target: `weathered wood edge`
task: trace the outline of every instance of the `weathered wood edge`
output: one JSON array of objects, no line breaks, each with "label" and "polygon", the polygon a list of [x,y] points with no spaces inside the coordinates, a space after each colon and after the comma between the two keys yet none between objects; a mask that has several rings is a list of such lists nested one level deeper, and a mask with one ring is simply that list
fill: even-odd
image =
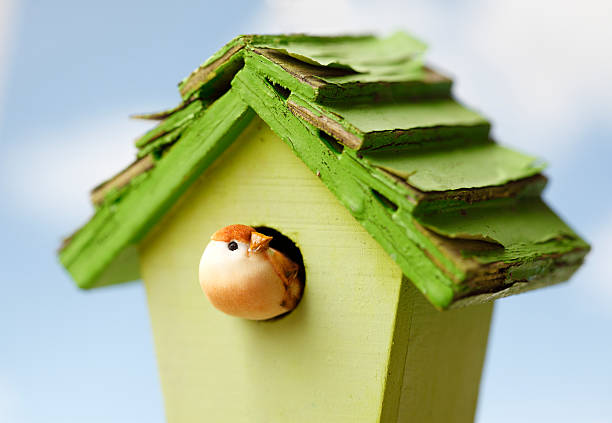
[{"label": "weathered wood edge", "polygon": [[183,107],[164,119],[156,126],[148,131],[137,139],[134,143],[137,148],[141,149],[158,139],[179,128],[183,127],[203,110],[206,107],[202,101],[195,101]]},{"label": "weathered wood edge", "polygon": [[[372,220],[386,221],[376,210],[369,209],[367,213],[360,209],[356,214],[355,204],[359,201],[355,199],[349,200],[346,192],[338,192],[339,180],[331,181],[327,179],[322,169],[324,166],[316,167],[304,157],[306,153],[298,150],[298,131],[295,124],[291,125],[291,130],[282,129],[289,124],[286,122],[279,127],[278,117],[270,116],[270,113],[279,113],[287,120],[288,114],[279,110],[279,106],[287,101],[275,91],[268,83],[268,94],[262,93],[267,89],[262,87],[256,87],[257,79],[253,77],[255,73],[247,68],[238,73],[233,85],[238,88],[245,99],[266,121],[284,139],[292,146],[298,156],[317,173],[353,214],[398,263],[407,276],[414,281],[422,292],[429,297],[428,290],[418,284],[417,280],[407,267],[412,266],[416,263],[405,263],[403,267],[398,255],[397,246],[389,246],[388,239],[381,239],[381,235],[372,225]],[[420,249],[427,245],[422,251],[427,261],[435,264],[438,271],[442,271],[447,282],[443,285],[452,287],[453,293],[451,301],[471,295],[470,290],[475,288],[476,284],[485,280],[496,282],[486,288],[491,295],[493,291],[501,290],[518,281],[513,279],[511,269],[517,266],[517,263],[493,264],[486,266],[488,270],[478,274],[473,272],[474,262],[440,249],[433,241],[436,235],[427,231],[422,231],[417,228],[418,224],[406,213],[401,211],[392,213],[394,219],[385,223],[387,237],[390,229],[400,221],[405,230],[410,231],[404,234],[404,247],[408,239],[418,238]],[[536,176],[524,181],[518,181],[511,184],[509,191],[515,194],[522,192],[530,185],[536,183],[542,185],[543,177]],[[484,191],[504,196],[509,194],[502,189]],[[470,268],[473,274],[478,275],[470,280],[471,284],[467,285],[462,283],[468,279]],[[433,304],[440,308],[444,308],[451,304],[443,304],[430,298]],[[457,265],[464,270],[457,273],[458,269],[450,270]],[[311,131],[309,143],[316,143],[317,139],[313,140]],[[266,84],[265,79],[260,77],[259,84]],[[363,214],[370,217],[367,221],[363,221]],[[276,97],[276,104],[272,104],[270,99]],[[264,107],[255,104],[263,100]],[[449,268],[448,259],[455,263]],[[425,241],[417,235],[421,232]],[[477,293],[483,290],[481,284]],[[570,255],[562,255],[565,260]],[[530,193],[539,193],[538,189]],[[262,92],[258,97],[257,90]],[[329,162],[325,164],[329,168]],[[450,279],[451,284],[447,285]]]},{"label": "weathered wood edge", "polygon": [[106,195],[112,190],[118,190],[128,185],[133,178],[152,169],[155,165],[155,161],[151,155],[148,155],[135,161],[126,168],[108,180],[100,184],[93,189],[90,194],[91,202],[95,205],[100,205],[104,200]]},{"label": "weathered wood edge", "polygon": [[231,41],[212,57],[190,74],[183,82],[179,84],[179,91],[183,98],[186,99],[190,97],[194,92],[201,88],[204,84],[212,79],[215,75],[215,70],[228,62],[233,55],[245,47],[245,42],[242,36],[240,36]]},{"label": "weathered wood edge", "polygon": [[316,103],[329,105],[338,103],[353,102],[357,103],[391,101],[414,101],[437,98],[450,98],[451,94],[452,80],[428,67],[423,65],[423,77],[412,79],[408,77],[404,80],[397,81],[361,82],[331,82],[327,79],[333,77],[351,75],[358,76],[362,74],[351,70],[317,66],[303,62],[287,55],[278,50],[269,48],[255,48],[251,47],[245,53],[246,59],[258,62],[258,66],[273,78],[280,84],[303,97]]},{"label": "weathered wood edge", "polygon": [[290,99],[292,112],[322,130],[336,137],[340,143],[354,150],[373,151],[385,149],[397,150],[404,147],[420,143],[437,143],[447,140],[461,140],[465,142],[489,141],[490,124],[483,119],[473,123],[439,124],[433,123],[428,126],[417,126],[410,128],[399,128],[380,131],[366,132],[357,127],[346,118],[323,105],[312,103],[296,94],[292,93]]},{"label": "weathered wood edge", "polygon": [[[218,79],[224,79],[225,74],[237,72],[241,66],[229,66],[233,62],[241,62],[243,54],[258,58],[262,67],[267,67],[270,72],[282,75],[289,83],[294,80],[293,90],[321,104],[333,104],[339,102],[367,102],[394,99],[399,100],[449,97],[452,84],[451,79],[426,66],[422,67],[423,75],[419,77],[407,75],[405,79],[388,80],[383,77],[378,81],[364,81],[334,82],[326,81],[325,77],[346,75],[349,70],[328,66],[314,66],[310,63],[298,59],[283,52],[283,46],[289,42],[312,41],[325,43],[332,42],[355,41],[376,38],[370,35],[359,36],[322,37],[297,34],[288,36],[242,35],[233,39],[179,83],[179,90],[185,103],[199,97],[206,97],[214,88],[206,87]],[[144,115],[141,117],[156,119],[168,116],[168,111],[157,114]],[[357,72],[350,71],[350,74],[361,75]]]},{"label": "weathered wood edge", "polygon": [[457,299],[450,307],[452,309],[467,307],[476,304],[493,301],[510,296],[554,285],[568,281],[583,263],[587,251],[582,252],[580,259],[576,262],[551,268],[550,272],[542,274],[536,275],[528,279],[523,279],[509,283],[502,288],[492,292],[486,292]]},{"label": "weathered wood edge", "polygon": [[308,108],[298,105],[293,98],[287,101],[288,108],[294,115],[301,118],[312,125],[324,131],[333,137],[342,144],[348,147],[356,150],[360,149],[363,143],[363,137],[353,132],[348,131],[345,126],[323,114],[317,114]]},{"label": "weathered wood edge", "polygon": [[[251,109],[234,93],[230,91],[209,108],[197,125],[193,125],[183,136],[181,142],[176,144],[156,165],[153,171],[147,173],[134,184],[128,187],[129,193],[123,193],[121,201],[103,204],[88,223],[78,231],[60,253],[60,260],[81,288],[91,288],[99,285],[99,278],[127,246],[137,243],[166,212],[201,172],[212,163],[232,142],[254,115]],[[116,280],[105,283],[115,283],[120,282]]]}]

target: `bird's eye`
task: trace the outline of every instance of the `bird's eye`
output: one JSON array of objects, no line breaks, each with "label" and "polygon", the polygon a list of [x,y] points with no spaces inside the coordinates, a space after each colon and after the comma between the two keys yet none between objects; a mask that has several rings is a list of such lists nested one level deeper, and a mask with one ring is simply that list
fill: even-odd
[{"label": "bird's eye", "polygon": [[238,245],[235,241],[231,241],[228,245],[228,249],[231,251],[237,250],[238,249]]}]

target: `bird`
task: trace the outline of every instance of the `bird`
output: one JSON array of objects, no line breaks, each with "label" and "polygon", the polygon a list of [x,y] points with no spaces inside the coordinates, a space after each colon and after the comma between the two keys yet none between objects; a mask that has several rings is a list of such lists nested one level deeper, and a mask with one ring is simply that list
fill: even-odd
[{"label": "bird", "polygon": [[268,320],[286,313],[294,309],[300,301],[303,292],[304,284],[300,276],[300,266],[280,251],[270,247],[273,237],[257,232],[253,227],[240,224],[233,224],[217,230],[212,236],[201,257],[199,265],[199,280],[201,288],[214,307],[227,314],[251,320]]}]

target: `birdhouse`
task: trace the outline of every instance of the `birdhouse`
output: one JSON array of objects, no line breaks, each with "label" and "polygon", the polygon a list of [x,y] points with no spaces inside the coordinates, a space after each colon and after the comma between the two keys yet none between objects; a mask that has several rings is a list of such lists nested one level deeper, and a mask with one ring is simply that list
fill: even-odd
[{"label": "birdhouse", "polygon": [[[240,36],[231,41],[179,84],[182,101],[172,110],[140,117],[159,120],[158,125],[136,141],[137,159],[129,167],[91,191],[96,214],[61,246],[60,259],[80,287],[87,289],[142,279],[146,289],[168,422],[467,422],[473,420],[494,299],[567,280],[583,261],[589,246],[540,199],[546,182],[541,161],[496,144],[491,138],[489,121],[452,98],[451,80],[423,63],[424,44],[402,32],[382,39],[371,36]],[[218,241],[223,258],[247,243],[254,232],[260,243],[297,266],[291,277],[299,279],[296,303],[269,315],[231,316],[217,309],[202,291],[199,280],[217,277],[199,268],[207,244]],[[245,235],[212,235],[225,227],[246,224]],[[249,273],[243,262],[220,262],[220,268]],[[235,277],[233,292],[240,289],[242,279]],[[243,303],[228,301],[239,310]]]}]

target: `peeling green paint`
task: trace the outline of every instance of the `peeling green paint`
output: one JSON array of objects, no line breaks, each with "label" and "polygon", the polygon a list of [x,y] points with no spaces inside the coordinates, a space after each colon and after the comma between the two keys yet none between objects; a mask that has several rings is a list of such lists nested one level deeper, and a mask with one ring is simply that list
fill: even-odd
[{"label": "peeling green paint", "polygon": [[[231,90],[209,108],[205,114],[184,133],[180,141],[158,163],[154,169],[125,188],[115,202],[106,201],[96,212],[92,219],[74,235],[68,244],[60,253],[61,262],[69,271],[80,287],[89,288],[100,286],[100,277],[108,266],[112,266],[123,250],[138,243],[154,224],[158,222],[196,177],[217,158],[241,131],[253,115],[252,111]],[[107,284],[125,281],[120,270],[116,272],[117,279],[104,281]]]},{"label": "peeling green paint", "polygon": [[302,114],[316,116],[316,120],[322,122],[321,129],[334,134],[334,127],[354,137],[354,145],[345,144],[354,149],[361,150],[390,150],[395,152],[403,147],[425,144],[447,140],[461,140],[467,142],[487,141],[490,125],[482,116],[449,99],[421,100],[417,102],[401,102],[395,101],[367,103],[327,105],[315,105],[292,94],[290,99],[297,109],[298,115],[302,109]]},{"label": "peeling green paint", "polygon": [[[349,99],[374,100],[391,97],[419,96],[423,97],[449,95],[450,80],[422,66],[422,57],[426,44],[402,32],[381,39],[370,35],[330,37],[310,36],[301,34],[272,36],[260,35],[243,35],[232,40],[180,83],[178,87],[185,101],[194,97],[206,98],[226,84],[242,65],[243,58],[256,50],[272,50],[285,68],[282,72],[284,78],[293,71],[297,72],[297,77],[311,95],[305,97],[324,102],[345,101]],[[280,67],[274,60],[257,55],[260,64],[266,63],[271,68]],[[293,70],[291,64],[297,67]]]},{"label": "peeling green paint", "polygon": [[496,185],[502,185],[512,181],[529,177],[539,173],[543,170],[543,166],[535,158],[526,156],[493,143],[463,146],[446,149],[422,149],[418,151],[412,151],[408,154],[399,154],[395,152],[364,153],[363,158],[374,166],[379,167],[403,179],[412,186],[422,191],[445,191],[469,188],[477,188]]},{"label": "peeling green paint", "polygon": [[158,125],[136,140],[135,144],[139,149],[143,149],[158,139],[182,129],[200,113],[205,107],[202,101],[195,101],[178,110],[170,115]]},{"label": "peeling green paint", "polygon": [[276,48],[304,62],[320,66],[326,66],[353,70],[358,73],[387,75],[400,73],[395,69],[407,70],[411,72],[419,72],[422,67],[422,56],[427,46],[419,40],[403,32],[397,32],[383,39],[367,35],[361,36],[340,38],[336,37],[290,37],[280,38],[273,42],[262,41],[253,43],[259,47]]},{"label": "peeling green paint", "polygon": [[452,305],[486,301],[565,279],[580,265],[589,247],[538,198],[547,181],[540,175],[543,165],[533,158],[497,145],[489,137],[490,124],[479,114],[455,102],[449,97],[450,80],[434,75],[422,65],[423,44],[401,33],[383,40],[372,37],[238,36],[178,85],[184,100],[178,107],[159,116],[164,120],[137,141],[138,157],[153,157],[155,165],[132,178],[127,186],[110,187],[93,218],[68,241],[59,258],[83,289],[136,278],[135,247],[179,198],[195,178],[229,146],[256,112],[321,180],[402,269],[403,274],[437,307],[444,310]]},{"label": "peeling green paint", "polygon": [[515,261],[519,258],[526,259],[533,259],[543,255],[561,255],[577,249],[586,250],[589,246],[570,228],[539,198],[530,198],[511,203],[493,204],[479,204],[465,209],[448,212],[440,212],[419,217],[418,221],[428,228],[444,236],[451,238],[474,239],[497,243],[502,248],[492,249],[486,252],[465,250],[462,252],[467,256],[474,256],[482,262],[502,262]]}]

